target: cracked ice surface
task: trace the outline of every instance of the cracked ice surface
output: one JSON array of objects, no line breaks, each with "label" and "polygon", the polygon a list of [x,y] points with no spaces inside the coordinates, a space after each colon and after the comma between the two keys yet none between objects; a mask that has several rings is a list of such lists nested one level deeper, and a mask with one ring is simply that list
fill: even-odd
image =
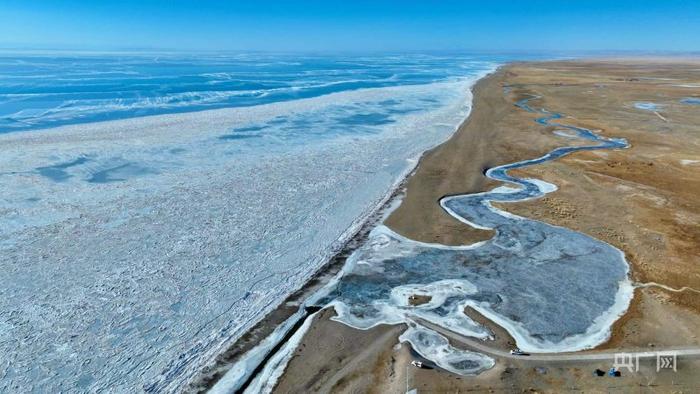
[{"label": "cracked ice surface", "polygon": [[468,112],[470,81],[361,90],[275,104],[94,123],[0,136],[0,281],[0,391],[126,391],[135,390],[172,391],[180,387],[222,349],[306,280],[366,213],[373,208],[423,151],[448,137]]}]

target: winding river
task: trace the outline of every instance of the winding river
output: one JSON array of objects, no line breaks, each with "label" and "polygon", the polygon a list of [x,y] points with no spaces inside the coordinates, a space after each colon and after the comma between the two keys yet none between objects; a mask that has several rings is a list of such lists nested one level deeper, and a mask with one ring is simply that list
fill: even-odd
[{"label": "winding river", "polygon": [[[493,335],[489,330],[470,319],[464,312],[466,307],[471,307],[507,330],[522,350],[530,352],[551,352],[574,351],[593,347],[608,339],[611,325],[628,307],[633,294],[633,287],[628,277],[629,267],[622,252],[609,244],[572,230],[517,216],[493,207],[492,202],[508,203],[538,198],[556,190],[556,186],[540,180],[520,178],[509,174],[510,170],[546,163],[577,151],[628,148],[625,139],[606,138],[587,129],[561,123],[565,115],[533,106],[540,97],[532,95],[514,104],[525,111],[540,115],[534,121],[544,126],[554,126],[556,136],[581,141],[585,144],[557,148],[538,158],[499,166],[487,170],[486,176],[506,184],[487,192],[443,197],[440,202],[443,209],[458,220],[477,228],[495,230],[495,236],[487,241],[461,246],[422,243],[405,238],[381,224],[373,229],[364,243],[350,255],[343,269],[332,283],[305,303],[305,308],[334,307],[337,314],[333,319],[358,329],[368,329],[380,324],[406,324],[408,328],[400,337],[401,342],[409,342],[416,352],[445,370],[464,375],[476,374],[494,365],[494,360],[486,355],[453,347],[443,335],[421,324],[423,320],[462,335],[485,339]],[[271,336],[288,342],[271,352],[271,342],[246,355],[212,392],[223,392],[246,388],[246,392],[270,391],[311,322],[302,310]],[[292,335],[288,326],[307,319]],[[264,356],[265,369],[252,371]]]},{"label": "winding river", "polygon": [[[462,313],[466,307],[471,307],[505,328],[523,350],[535,352],[574,351],[592,347],[606,341],[610,326],[627,308],[632,295],[632,286],[628,278],[628,265],[621,251],[606,243],[572,230],[513,215],[492,206],[492,202],[516,202],[537,198],[556,190],[556,186],[537,179],[524,179],[509,174],[510,170],[538,165],[581,150],[616,149],[629,147],[625,139],[605,138],[587,129],[561,123],[562,114],[534,108],[532,104],[539,96],[529,96],[515,104],[523,110],[541,115],[535,121],[544,126],[554,126],[556,135],[590,142],[585,145],[561,147],[537,158],[491,168],[486,173],[487,177],[508,184],[487,192],[443,197],[439,204],[453,217],[476,228],[495,230],[495,236],[487,241],[471,245],[454,247],[416,242],[400,236],[384,226],[377,227],[371,234],[368,241],[351,256],[339,282],[325,300],[334,306],[338,314],[336,320],[360,329],[367,329],[379,324],[407,324],[409,328],[400,338],[410,343],[418,353],[445,369],[462,374],[472,374],[493,366],[493,361],[486,356],[453,348],[443,336],[419,324],[423,319],[458,333],[479,338],[489,337],[491,333]],[[428,301],[418,305],[409,302],[410,296],[419,296]]]}]

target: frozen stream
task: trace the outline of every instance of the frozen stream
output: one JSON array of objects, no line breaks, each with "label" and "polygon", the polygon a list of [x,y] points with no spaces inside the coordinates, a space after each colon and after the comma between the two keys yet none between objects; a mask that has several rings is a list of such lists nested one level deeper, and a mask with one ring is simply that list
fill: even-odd
[{"label": "frozen stream", "polygon": [[[462,374],[476,373],[493,365],[493,360],[486,356],[453,348],[442,335],[419,324],[416,319],[420,318],[461,334],[481,338],[491,334],[463,313],[464,307],[471,306],[503,327],[515,338],[519,347],[526,351],[539,352],[573,351],[592,347],[606,341],[611,325],[626,309],[632,296],[632,287],[628,277],[628,265],[622,252],[608,244],[572,230],[513,215],[493,207],[490,202],[513,202],[536,198],[556,190],[555,186],[539,180],[518,178],[509,174],[508,170],[540,164],[577,151],[600,149],[620,149],[628,146],[625,140],[602,137],[586,129],[559,123],[563,115],[533,108],[530,103],[538,98],[533,96],[516,103],[522,110],[542,114],[536,121],[545,126],[554,126],[568,138],[575,137],[592,143],[588,145],[558,148],[539,158],[491,168],[485,175],[508,184],[484,193],[451,196],[441,199],[442,208],[457,219],[478,228],[496,230],[496,235],[486,242],[460,247],[421,243],[406,239],[381,225],[373,231],[368,242],[351,256],[340,281],[327,299],[336,309],[338,321],[360,329],[367,329],[379,324],[409,324],[401,340],[410,342],[416,351],[445,369]],[[429,296],[431,301],[417,306],[409,305],[410,295]]]}]

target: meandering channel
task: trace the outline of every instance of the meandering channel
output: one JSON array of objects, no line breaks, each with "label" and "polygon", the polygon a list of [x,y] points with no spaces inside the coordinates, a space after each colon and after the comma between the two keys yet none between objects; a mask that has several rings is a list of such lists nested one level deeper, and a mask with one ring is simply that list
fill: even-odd
[{"label": "meandering channel", "polygon": [[[524,179],[509,174],[510,170],[541,164],[577,151],[627,148],[626,140],[603,137],[587,129],[562,123],[563,114],[535,108],[531,105],[539,96],[530,96],[515,103],[522,110],[542,115],[535,121],[544,126],[554,126],[559,131],[568,131],[567,137],[592,142],[586,145],[561,147],[537,158],[491,168],[486,173],[487,177],[509,184],[487,192],[444,197],[439,203],[450,215],[474,227],[495,230],[495,236],[486,242],[460,247],[425,244],[405,239],[382,225],[373,232],[368,242],[353,254],[339,283],[327,299],[338,312],[337,320],[360,329],[367,329],[379,324],[408,323],[409,328],[402,337],[422,355],[445,369],[462,374],[476,373],[492,365],[493,361],[480,354],[467,352],[450,347],[445,337],[419,324],[417,319],[423,319],[460,334],[480,338],[490,336],[488,330],[469,319],[463,312],[468,305],[504,327],[525,351],[573,351],[592,347],[607,339],[610,325],[626,310],[632,295],[632,287],[628,278],[628,265],[621,251],[606,243],[571,230],[516,216],[492,207],[491,202],[514,202],[537,198],[556,190],[555,186],[537,179]],[[430,301],[420,305],[411,305],[408,298],[413,295],[422,296]]]},{"label": "meandering channel", "polygon": [[[563,114],[532,107],[532,103],[541,97],[532,95],[514,104],[525,111],[540,115],[535,121],[544,126],[554,126],[557,135],[591,142],[585,145],[561,147],[537,158],[491,168],[486,173],[487,177],[508,184],[487,192],[443,197],[439,203],[454,218],[475,227],[495,230],[495,236],[487,241],[465,246],[450,246],[423,243],[407,239],[380,225],[371,232],[367,241],[351,254],[338,278],[316,297],[307,301],[305,306],[334,307],[337,314],[335,320],[359,329],[368,329],[379,324],[406,324],[408,328],[399,339],[410,343],[418,353],[446,370],[460,374],[475,374],[494,365],[494,360],[487,355],[451,347],[447,337],[419,322],[425,321],[460,335],[476,338],[488,338],[491,334],[488,329],[471,320],[463,311],[470,306],[506,329],[524,351],[539,352],[574,351],[593,347],[607,339],[611,324],[627,309],[633,293],[628,274],[629,267],[621,251],[604,242],[568,229],[513,215],[492,206],[492,202],[515,202],[538,198],[557,189],[554,185],[535,179],[525,179],[509,174],[510,170],[542,164],[577,151],[626,148],[629,144],[623,139],[602,137],[588,129],[562,123]],[[410,302],[411,296],[419,296],[423,303]],[[276,369],[285,368],[277,362]]]}]

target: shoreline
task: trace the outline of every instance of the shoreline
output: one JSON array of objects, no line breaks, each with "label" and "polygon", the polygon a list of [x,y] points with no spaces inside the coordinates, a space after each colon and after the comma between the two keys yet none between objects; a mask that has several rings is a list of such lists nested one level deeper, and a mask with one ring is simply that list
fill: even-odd
[{"label": "shoreline", "polygon": [[[531,67],[531,69],[538,67],[556,66],[564,62],[551,62],[549,63],[542,63],[522,64],[516,63],[500,69],[495,73],[485,78],[480,79],[472,88],[474,94],[472,111],[452,136],[440,145],[424,152],[413,171],[409,175],[396,190],[401,190],[406,193],[401,200],[401,204],[392,211],[389,212],[386,222],[387,226],[401,236],[411,239],[415,239],[419,242],[452,245],[459,245],[472,244],[484,239],[484,232],[474,231],[462,228],[457,230],[452,226],[443,227],[438,231],[430,231],[416,232],[418,229],[399,220],[395,221],[394,225],[389,225],[389,221],[393,219],[410,217],[413,221],[424,224],[428,227],[435,222],[421,220],[421,204],[432,204],[439,207],[438,201],[448,195],[465,194],[465,189],[469,189],[473,194],[473,189],[481,188],[481,191],[490,190],[495,183],[482,179],[484,174],[483,170],[485,163],[492,163],[485,168],[493,168],[493,157],[483,156],[479,156],[477,160],[464,152],[474,152],[473,148],[464,150],[465,146],[467,147],[474,142],[473,138],[477,138],[477,144],[480,148],[487,147],[493,147],[494,143],[480,144],[478,138],[484,138],[494,140],[499,139],[494,137],[493,132],[486,136],[481,136],[473,134],[469,136],[465,139],[462,131],[471,124],[480,122],[474,120],[476,116],[475,111],[482,111],[483,106],[477,106],[477,92],[486,94],[491,93],[492,95],[491,100],[497,100],[494,96],[500,95],[504,97],[508,96],[523,97],[521,93],[509,91],[501,92],[502,86],[490,79],[498,80],[495,75],[497,74],[503,79],[517,77],[518,75],[512,71],[514,69]],[[323,380],[327,378],[325,376],[321,381],[324,385],[334,381],[336,385],[343,383],[340,387],[347,389],[351,387],[366,387],[356,381],[357,375],[361,371],[366,374],[374,368],[380,368],[384,370],[390,365],[392,371],[390,376],[373,376],[374,381],[397,389],[395,385],[400,383],[399,380],[405,379],[408,384],[408,369],[403,376],[394,367],[395,357],[399,357],[403,362],[407,362],[405,350],[406,346],[394,347],[391,363],[386,360],[387,352],[392,353],[387,347],[389,345],[385,343],[379,347],[381,348],[373,352],[373,359],[378,363],[374,366],[355,366],[353,370],[348,371],[346,367],[338,370],[332,368],[330,372],[322,372],[332,380]],[[308,362],[320,363],[317,367],[331,361],[325,355],[319,354],[308,354],[304,353],[304,348],[312,345],[320,349],[324,349],[329,352],[333,345],[332,343],[325,343],[330,339],[312,331],[302,338],[298,350],[299,354],[295,354],[287,368],[292,371],[284,374],[280,380],[276,382],[276,389],[282,391],[295,387],[294,384],[300,384],[304,382],[304,378],[298,376],[313,373],[322,373],[314,370],[312,366],[303,366],[297,358],[297,355]],[[500,152],[492,153],[502,160],[498,165],[506,164],[511,162],[518,161],[532,157],[537,157],[540,155],[530,155],[533,151],[540,154],[552,149],[545,149],[554,145],[558,146],[562,145],[560,141],[553,140],[551,135],[546,136],[553,131],[551,127],[544,127],[539,131],[520,125],[528,131],[514,136],[516,141],[510,140],[500,141],[503,143],[523,147],[523,142],[531,142],[525,145],[526,149],[514,152],[507,147],[499,146],[494,148]],[[610,330],[608,339],[597,345],[592,350],[584,351],[584,353],[590,353],[611,348],[611,344],[614,342],[617,349],[643,349],[643,346],[639,347],[639,342],[630,341],[623,338],[619,326],[625,326],[638,317],[632,317],[631,314],[638,314],[639,305],[649,301],[647,295],[645,299],[637,293],[664,293],[663,289],[644,288],[640,289],[635,288],[633,297],[628,307],[624,313],[616,317],[614,323],[610,325]],[[460,190],[452,193],[445,193],[444,190],[450,190],[450,188],[456,188],[454,184],[439,184],[446,178],[450,177],[443,172],[441,172],[439,168],[435,168],[428,160],[436,161],[435,157],[440,153],[454,148],[456,144],[460,149],[455,150],[459,154],[455,156],[463,159],[463,163],[467,164],[467,169],[465,170],[451,162],[452,167],[462,171],[461,174],[470,174],[466,182],[463,176],[459,176],[460,171],[455,171],[459,174],[451,177],[457,179],[462,183],[461,187],[457,185]],[[354,332],[351,331],[346,334],[355,341],[361,339],[373,342],[374,338],[378,340],[377,333],[381,331],[385,325],[380,325],[371,329]],[[499,361],[495,369],[485,372],[482,376],[474,377],[475,381],[481,381],[483,380],[490,381],[497,378],[500,374],[502,380],[503,373],[507,372]],[[341,323],[335,322],[324,318],[312,325],[315,327],[332,327],[337,330],[341,326],[346,327]],[[553,181],[559,185],[561,181],[562,188],[570,186],[569,181],[565,178],[560,177],[555,179],[540,176],[537,173],[536,177],[545,181]],[[515,214],[519,213],[530,218],[548,223],[552,223],[551,217],[534,215],[522,214],[522,210],[515,209]],[[524,202],[518,202],[518,203],[501,206],[497,204],[499,208],[507,212],[513,211],[513,207],[519,207],[525,205],[533,205],[532,203]],[[343,355],[338,359],[342,360],[349,356],[348,360],[359,356],[350,349],[338,350]],[[637,261],[629,261],[629,276],[634,278],[637,267]],[[579,114],[571,114],[569,118],[574,119],[577,124],[596,130],[595,128],[591,128],[588,120],[581,121],[573,117]],[[480,314],[476,311],[482,321],[488,321],[490,325],[497,327],[504,331],[502,327],[496,324],[485,316]],[[487,84],[487,80],[495,91],[487,92],[483,92],[483,85]],[[506,334],[500,334],[506,339],[501,338],[501,343],[505,342],[507,345],[511,340],[510,335]],[[524,172],[526,176],[533,171],[528,169],[526,170],[515,170],[521,177]],[[617,244],[607,242],[622,251],[622,253],[629,253],[627,247],[620,248]],[[529,117],[530,121],[534,120],[536,116],[527,114],[519,117],[521,120]],[[437,371],[431,374],[440,379],[444,379],[445,375]],[[386,206],[391,206],[396,200],[396,196],[392,196]],[[572,162],[577,160],[576,157],[564,159],[565,162]],[[560,225],[565,228],[571,228],[554,220],[554,225]],[[617,136],[617,133],[611,131],[603,134]],[[468,243],[460,242],[460,237],[470,240]],[[429,190],[429,195],[420,193],[421,190]],[[502,134],[513,136],[512,130]],[[418,184],[421,186],[416,186],[416,178],[421,178]],[[523,86],[517,86],[518,91],[523,91]],[[602,240],[600,241],[606,242],[605,238],[592,237]],[[435,387],[441,387],[440,384],[434,381]],[[482,123],[482,125],[491,128],[488,123]],[[350,384],[345,380],[352,377]],[[556,164],[547,164],[546,166],[550,167]],[[559,195],[561,191],[557,191],[554,195]],[[683,324],[690,324],[685,319]],[[557,84],[552,84],[551,87],[557,87]],[[439,212],[437,216],[439,218],[439,214],[444,214],[444,212]],[[493,117],[485,116],[487,120]],[[495,136],[499,136],[499,131],[497,131]],[[412,212],[415,215],[411,215],[406,212]],[[573,62],[574,66],[579,63]],[[511,160],[504,158],[508,156]],[[662,347],[665,343],[661,341]],[[581,350],[575,353],[580,354]],[[455,234],[461,231],[461,234]],[[512,158],[516,155],[516,159]],[[410,209],[406,209],[407,205]],[[336,368],[340,368],[339,364]]]},{"label": "shoreline", "polygon": [[[428,157],[446,146],[450,146],[453,140],[460,137],[460,132],[465,129],[471,120],[477,89],[486,89],[483,85],[492,84],[493,80],[488,79],[509,66],[509,63],[482,77],[471,86],[472,102],[472,109],[469,114],[451,136],[434,147],[424,152],[408,174],[401,180],[385,200],[383,204],[378,205],[376,210],[346,245],[352,245],[344,248],[326,265],[315,274],[313,279],[282,303],[277,309],[293,300],[295,302],[300,300],[305,296],[310,297],[323,286],[317,286],[316,275],[323,277],[329,282],[333,280],[332,272],[336,273],[342,270],[346,259],[369,235],[370,231],[383,223],[393,231],[397,231],[387,223],[405,203],[406,191],[411,180],[415,178],[417,172],[423,170],[421,166]],[[460,245],[442,245],[446,248],[460,247],[467,248],[475,248],[482,242],[491,238],[483,234],[492,234],[493,229],[478,226],[467,222],[469,235],[473,241]],[[480,315],[483,320],[503,331],[508,338],[512,338],[510,333],[504,327],[488,316],[485,311],[475,305],[471,305],[477,315]],[[445,214],[455,218],[442,205],[443,199],[458,196],[464,192],[440,196],[434,204]],[[269,325],[278,326],[284,322],[279,320],[276,324],[268,320],[267,315],[261,322],[255,325],[251,331],[259,330],[261,325],[267,326],[267,330],[271,330]],[[486,184],[494,185],[503,184],[503,182],[485,177],[485,170],[477,174],[484,178]],[[294,325],[302,325],[308,318],[313,318],[313,314],[308,314],[297,321]],[[220,376],[218,380],[210,380],[207,384],[206,389],[214,387],[224,376]],[[493,187],[483,186],[478,193],[485,193]],[[533,157],[527,157],[525,152],[517,161],[529,160]],[[507,159],[501,158],[501,165],[511,164]],[[378,327],[388,326],[384,324],[380,324],[368,329],[373,330]],[[236,351],[236,357],[244,356],[244,352]],[[366,330],[347,326],[362,333]],[[403,238],[410,239],[397,232],[396,235]],[[430,245],[441,245],[436,241]],[[538,153],[535,157],[540,156],[544,151]],[[469,230],[476,230],[475,233],[469,233]],[[398,202],[399,206],[393,206]],[[389,327],[397,327],[395,324]],[[232,347],[238,347],[235,343]],[[420,241],[411,241],[420,243]]]},{"label": "shoreline", "polygon": [[[200,372],[187,385],[187,391],[200,392],[210,390],[225,377],[229,367],[265,340],[278,327],[294,316],[299,310],[294,308],[314,295],[333,279],[342,269],[348,256],[367,239],[372,229],[385,220],[397,209],[405,196],[406,184],[418,169],[426,154],[451,140],[468,121],[473,110],[474,100],[474,92],[478,84],[502,68],[505,64],[499,64],[469,83],[465,98],[468,110],[464,119],[447,138],[436,142],[433,147],[422,152],[419,156],[408,161],[413,164],[408,166],[379,202],[370,210],[355,221],[356,225],[345,230],[346,238],[341,237],[336,243],[342,244],[336,251],[331,253],[332,256],[313,273],[310,279],[296,290],[269,313],[256,323],[222,352],[218,354],[213,362],[203,367]],[[306,314],[294,323],[295,327],[302,325],[307,319],[312,318],[314,314]]]},{"label": "shoreline", "polygon": [[[459,132],[452,136],[448,142],[425,153],[418,168],[407,181],[407,194],[399,207],[389,216],[389,221],[399,216],[404,219],[409,218],[407,222],[398,221],[398,226],[386,224],[394,231],[405,237],[427,243],[436,243],[452,245],[462,245],[479,241],[483,234],[461,228],[462,234],[447,222],[447,226],[437,226],[437,231],[424,231],[420,228],[412,226],[410,222],[417,223],[424,227],[430,227],[436,221],[442,220],[443,211],[432,215],[424,215],[426,206],[430,210],[430,203],[439,206],[438,201],[444,196],[472,192],[479,186],[490,189],[490,186],[484,186],[488,181],[476,179],[483,176],[483,165],[490,160],[469,149],[471,145],[479,145],[483,138],[498,140],[499,135],[508,136],[499,147],[496,143],[480,144],[498,151],[498,157],[506,163],[539,156],[522,151],[541,153],[551,150],[546,148],[553,145],[562,146],[562,140],[557,140],[552,133],[554,127],[541,127],[540,131],[529,126],[536,117],[532,114],[513,116],[506,112],[491,111],[487,108],[490,116],[484,116],[485,120],[491,120],[496,123],[483,122],[472,128],[472,134],[465,138],[460,138]],[[421,376],[424,381],[421,386],[412,386],[418,388],[452,390],[470,387],[464,385],[471,381],[476,387],[502,387],[503,380],[514,382],[513,388],[532,382],[531,369],[525,369],[526,363],[521,363],[516,360],[499,360],[495,368],[481,375],[461,380],[438,370],[426,371],[414,370],[409,367],[403,372],[396,364],[402,365],[410,363],[411,352],[406,353],[406,345],[397,345],[390,349],[388,345],[378,340],[377,327],[372,329],[347,333],[348,337],[339,342],[377,339],[376,364],[360,366],[353,364],[359,355],[351,349],[336,349],[339,344],[336,339],[321,333],[309,332],[298,348],[294,358],[290,362],[287,371],[277,384],[276,390],[282,392],[298,389],[302,387],[330,387],[334,390],[348,392],[379,387],[396,391],[406,388],[410,377]],[[617,326],[627,324],[628,316],[636,310],[638,305],[650,302],[648,298],[640,299],[639,293],[664,293],[663,289],[644,288],[634,290],[633,300],[623,315],[616,317],[607,340],[597,345],[594,349],[573,354],[592,354],[599,353],[603,360],[595,361],[596,357],[582,357],[589,362],[555,361],[545,363],[555,379],[573,380],[579,382],[583,379],[578,364],[587,368],[609,368],[604,360],[612,353],[600,353],[601,350],[608,349],[611,342],[616,341],[616,349],[644,350],[646,345],[622,335]],[[580,95],[583,89],[572,80],[578,76],[572,75],[568,80],[566,75],[563,82],[547,80],[536,84],[529,85],[521,84],[506,92],[501,92],[502,85],[492,83],[492,96],[485,101],[497,102],[499,95],[511,98],[517,102],[527,92],[543,89],[555,90],[562,86],[571,86]],[[606,67],[605,62],[601,65],[578,61],[569,63],[561,62],[535,63],[508,65],[502,78],[521,79],[520,72],[540,73],[546,79],[550,68],[563,67],[576,67],[581,63],[596,70],[596,67]],[[513,209],[524,206],[532,207],[538,205],[534,201],[509,204],[497,204],[499,208],[509,212],[566,228],[572,228],[551,216],[560,212],[558,210],[548,211],[541,209],[548,206],[545,201],[534,216],[529,214],[523,209]],[[576,124],[596,131],[603,129],[603,135],[619,137],[618,128],[597,127],[579,111],[563,110],[560,105],[553,110],[567,113],[569,121],[573,120]],[[455,171],[457,176],[452,175],[461,185],[445,185],[444,180],[450,176],[447,172],[454,168],[461,168],[453,163],[440,163],[439,155],[434,152],[453,150],[453,157],[466,158],[463,162],[469,170]],[[524,169],[516,171],[520,177],[524,171],[526,175],[558,184],[560,188],[550,196],[538,200],[552,199],[571,187],[571,182],[566,176],[550,177],[542,177],[537,170]],[[581,156],[597,156],[599,162],[606,164],[606,157],[614,155],[634,155],[634,153],[621,153],[583,152],[561,160],[565,162],[578,162]],[[659,336],[653,341],[659,349],[672,349],[682,344],[668,342],[669,335],[657,330],[654,335]],[[461,128],[474,123],[484,105],[483,98],[475,93],[473,112]],[[575,228],[573,229],[612,245],[627,255],[630,251],[629,246],[611,242],[608,238]],[[642,379],[624,380],[624,384],[633,387],[647,379],[652,379],[654,370],[644,370]],[[546,391],[570,386],[558,386],[545,378],[536,384],[538,388]],[[693,319],[683,315],[677,316],[681,318],[679,326],[693,329]],[[611,81],[625,83],[636,83],[635,77],[624,78],[613,75]],[[634,258],[629,263],[629,273],[633,279],[639,267]],[[681,384],[696,384],[691,375],[680,374]],[[330,326],[339,329],[342,323],[319,321],[319,328]],[[655,66],[653,64],[622,71],[632,72],[649,69],[653,71]],[[544,106],[550,109],[552,100],[556,100],[556,96],[548,94]],[[695,336],[676,336],[677,341],[685,338],[691,342],[682,345],[693,344]],[[624,134],[631,139],[632,146],[636,148],[637,134]],[[483,127],[484,131],[488,130],[486,137],[474,132]],[[513,105],[504,101],[499,103],[504,109]],[[596,386],[604,387],[612,382],[600,381]],[[543,165],[547,167],[556,167],[558,161]],[[312,379],[304,378],[309,374],[318,374]],[[503,145],[520,148],[516,152]],[[665,384],[666,377],[660,376],[659,381]],[[431,156],[436,163],[426,163]],[[363,383],[362,379],[371,379],[370,383]],[[463,242],[460,237],[466,238],[471,242]],[[674,309],[673,313],[681,313],[680,309]],[[314,349],[310,354],[307,350],[310,346]],[[331,352],[333,356],[321,354],[325,352]],[[330,371],[322,367],[330,364]],[[460,189],[453,192],[445,191],[456,188]],[[612,65],[613,72],[620,72]],[[644,315],[645,320],[649,320],[649,315]],[[694,363],[687,359],[683,362]],[[486,165],[489,169],[495,165]],[[462,145],[456,150],[455,145]],[[671,382],[671,386],[679,384]],[[341,360],[339,364],[334,359]],[[512,373],[513,367],[517,373]]]},{"label": "shoreline", "polygon": [[[38,330],[21,350],[10,354],[13,365],[5,370],[18,372],[4,384],[24,384],[31,372],[43,377],[46,372],[32,362],[39,353],[59,358],[59,352],[42,350],[46,343],[70,343],[77,357],[65,361],[65,377],[44,381],[47,387],[69,387],[73,376],[92,376],[89,387],[143,385],[145,390],[175,390],[185,385],[234,341],[299,287],[342,246],[342,232],[351,233],[409,171],[414,158],[449,136],[462,121],[469,102],[463,87],[469,83],[467,79],[455,82],[350,91],[321,97],[249,108],[157,116],[0,136],[0,145],[9,149],[5,159],[8,206],[19,214],[4,217],[13,233],[1,242],[21,270],[10,270],[10,277],[36,276],[36,290],[10,280],[8,310],[26,313],[59,283],[71,283],[63,298],[49,300],[47,307],[57,306],[56,312],[45,316],[31,314],[13,328],[18,336],[32,333],[33,320],[46,325],[56,321],[56,330]],[[263,139],[232,141],[220,138],[250,120],[265,128]],[[82,359],[97,350],[104,355],[97,363],[82,363]],[[57,169],[63,178],[57,180],[45,175],[42,168]],[[90,182],[94,173],[112,176],[103,183]],[[98,339],[108,335],[115,335],[119,348]],[[89,297],[79,288],[87,288],[107,298]],[[484,65],[463,72],[468,75],[479,73]],[[73,328],[78,326],[84,334],[75,339]],[[75,302],[82,308],[62,307]],[[377,116],[351,116],[367,112]],[[148,328],[152,334],[138,335]]]},{"label": "shoreline", "polygon": [[[354,250],[367,239],[371,230],[381,221],[387,210],[391,210],[396,201],[400,201],[403,194],[404,179],[382,204],[377,207],[358,230],[328,262],[321,266],[303,286],[281,302],[281,304],[257,323],[217,357],[214,363],[205,367],[199,375],[192,382],[188,383],[186,391],[200,392],[207,391],[215,386],[225,375],[234,364],[249,351],[254,349],[280,326],[290,319],[301,309],[310,308],[303,303],[315,295],[335,279],[337,274],[341,272],[347,259]],[[302,325],[305,320],[313,317],[314,313],[308,313],[298,317],[292,324],[297,327]],[[284,337],[288,337],[295,332],[291,331]],[[279,347],[283,343],[278,343],[275,347]]]}]

